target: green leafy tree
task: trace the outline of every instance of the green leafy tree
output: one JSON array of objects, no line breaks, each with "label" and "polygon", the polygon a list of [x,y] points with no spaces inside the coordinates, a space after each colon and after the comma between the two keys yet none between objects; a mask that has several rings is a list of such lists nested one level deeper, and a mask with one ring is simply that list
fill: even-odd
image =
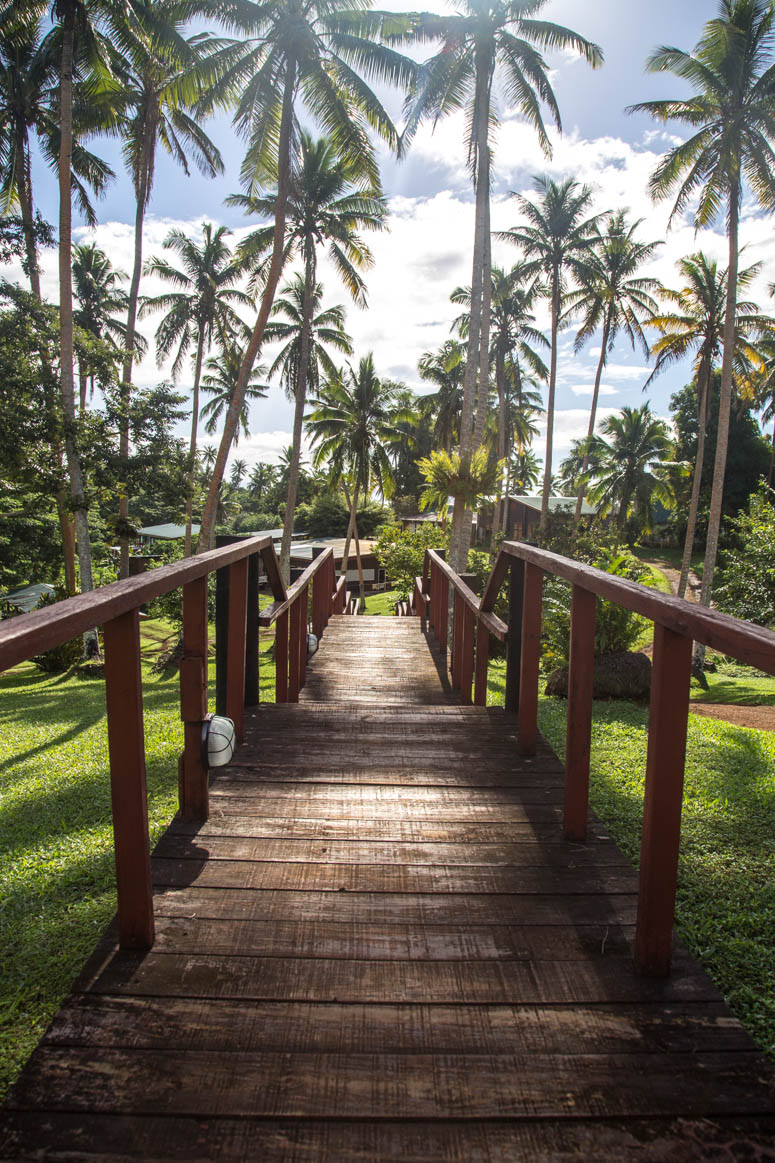
[{"label": "green leafy tree", "polygon": [[750,497],[747,509],[730,520],[733,544],[722,553],[720,564],[720,582],[716,596],[718,604],[724,611],[762,626],[772,627],[775,622],[775,512],[773,492],[762,484]]},{"label": "green leafy tree", "polygon": [[541,524],[546,524],[551,486],[554,413],[558,355],[558,335],[562,320],[562,304],[571,280],[581,281],[586,271],[596,232],[597,217],[588,217],[593,191],[569,178],[560,183],[546,177],[536,177],[533,183],[539,197],[535,202],[521,195],[515,195],[527,222],[505,233],[503,237],[521,248],[525,257],[524,272],[547,280],[551,316],[550,365],[547,410],[547,428],[542,497]]},{"label": "green leafy tree", "polygon": [[[561,127],[560,114],[543,49],[573,49],[595,68],[603,62],[600,48],[569,29],[537,17],[546,0],[461,0],[458,11],[450,15],[421,14],[413,18],[408,39],[441,42],[438,49],[419,75],[411,95],[405,138],[409,139],[423,118],[437,120],[464,109],[468,120],[468,159],[476,197],[470,315],[460,441],[463,475],[467,474],[473,453],[481,443],[487,413],[490,356],[489,339],[491,280],[490,209],[491,129],[497,118],[492,91],[500,74],[504,96],[535,130],[545,154],[552,153],[541,107],[546,109],[557,127]],[[455,503],[449,561],[459,572],[465,568],[470,538],[470,521],[465,520],[461,497]]]},{"label": "green leafy tree", "polygon": [[[660,242],[640,242],[635,235],[643,220],[629,224],[624,209],[607,215],[603,228],[596,224],[592,248],[580,272],[579,288],[565,299],[565,311],[568,316],[582,312],[582,321],[574,346],[575,352],[579,350],[601,330],[601,345],[594,383],[588,430],[588,441],[593,437],[602,375],[610,355],[620,335],[624,334],[633,348],[639,347],[646,359],[650,353],[650,346],[642,326],[658,312],[658,304],[654,296],[661,292],[661,284],[657,279],[640,275],[641,269],[653,256]],[[584,496],[586,463],[582,461],[575,514],[576,523],[580,520]]]},{"label": "green leafy tree", "polygon": [[438,526],[431,523],[424,524],[415,532],[403,529],[399,524],[389,524],[381,527],[377,535],[376,554],[386,571],[387,580],[398,590],[398,600],[408,600],[413,591],[415,578],[422,575],[426,549],[430,548],[434,549],[445,548],[448,543],[448,535]]},{"label": "green leafy tree", "polygon": [[376,189],[380,175],[368,129],[375,131],[393,148],[398,149],[399,136],[387,111],[368,84],[373,81],[407,85],[416,70],[414,63],[378,41],[407,22],[405,17],[368,11],[370,5],[352,0],[286,0],[283,4],[258,2],[229,7],[223,17],[238,31],[239,49],[210,92],[205,107],[237,97],[235,124],[249,140],[241,174],[247,196],[258,197],[270,185],[277,190],[270,256],[262,274],[262,294],[256,321],[246,348],[237,388],[228,412],[202,520],[203,543],[207,545],[214,517],[217,493],[238,421],[245,389],[262,341],[286,257],[286,223],[293,176],[294,145],[300,138],[299,111],[301,106],[309,119],[324,127],[334,152],[352,174],[359,173]]},{"label": "green leafy tree", "polygon": [[[77,325],[98,339],[105,339],[116,347],[117,353],[124,348],[126,341],[126,323],[117,312],[126,312],[127,296],[121,285],[127,278],[123,272],[114,270],[108,256],[93,243],[77,245],[73,250],[72,272],[74,291],[79,305],[73,317]],[[93,398],[95,373],[87,364],[79,363],[80,395],[80,411],[85,410],[87,390],[90,380],[90,393]],[[142,353],[148,348],[143,336],[137,335],[135,339],[135,347]]]},{"label": "green leafy tree", "polygon": [[459,429],[463,398],[463,388],[465,369],[465,347],[459,340],[450,339],[445,341],[437,352],[424,352],[418,362],[418,371],[422,379],[435,385],[437,390],[422,397],[420,408],[425,416],[432,418],[434,440],[443,451],[450,452],[453,444],[459,442]]},{"label": "green leafy tree", "polygon": [[[672,73],[689,85],[691,96],[645,102],[632,107],[663,122],[676,121],[690,129],[690,136],[668,152],[652,175],[650,186],[654,198],[674,197],[673,217],[693,207],[694,225],[699,229],[711,224],[721,213],[725,213],[728,241],[727,291],[724,321],[720,406],[709,522],[700,602],[710,605],[721,524],[723,494],[732,396],[739,255],[739,224],[745,183],[764,210],[775,210],[775,171],[772,164],[775,135],[775,10],[769,0],[721,0],[718,17],[706,23],[702,37],[692,53],[671,47],[658,48],[647,61],[649,72]],[[695,644],[695,665],[700,666],[704,658],[705,646]]]},{"label": "green leafy tree", "polygon": [[200,385],[203,359],[214,340],[228,346],[246,329],[235,307],[252,305],[251,297],[235,285],[241,277],[241,268],[234,259],[226,240],[230,233],[224,225],[214,229],[211,223],[203,223],[201,243],[177,229],[170,231],[162,244],[178,256],[180,267],[173,266],[168,260],[156,256],[147,264],[146,271],[176,288],[144,301],[141,314],[162,311],[166,312],[156,331],[157,358],[160,363],[177,347],[172,371],[175,378],[179,374],[185,357],[193,346],[195,353],[190,445],[190,470],[187,490],[184,555],[191,555],[191,532]]},{"label": "green leafy tree", "polygon": [[[677,596],[685,596],[697,528],[701,487],[705,466],[705,448],[708,420],[709,385],[721,354],[728,273],[701,251],[678,261],[677,266],[684,285],[678,290],[662,289],[659,296],[665,301],[662,308],[649,322],[662,334],[652,345],[652,354],[656,356],[655,367],[645,387],[666,368],[693,355],[698,414],[697,435],[692,487]],[[767,326],[755,303],[743,300],[741,296],[759,272],[758,264],[739,272],[737,281],[735,340],[733,375],[735,384],[749,384],[754,370],[763,367],[757,336]]]}]

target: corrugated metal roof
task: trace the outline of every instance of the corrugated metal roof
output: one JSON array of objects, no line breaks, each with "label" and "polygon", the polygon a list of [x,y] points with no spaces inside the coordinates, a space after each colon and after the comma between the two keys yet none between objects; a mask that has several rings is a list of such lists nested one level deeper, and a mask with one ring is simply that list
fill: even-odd
[{"label": "corrugated metal roof", "polygon": [[[548,502],[549,511],[566,511],[575,512],[576,498],[558,497],[549,497]],[[540,511],[542,507],[542,496],[517,496],[510,499],[521,503],[529,508]],[[584,500],[581,511],[582,515],[593,515],[597,514],[597,508]]]},{"label": "corrugated metal roof", "polygon": [[[138,535],[152,538],[172,540],[185,538],[185,525],[181,525],[170,523],[145,527],[138,530]],[[200,524],[192,524],[192,534],[198,534],[200,530]]]},{"label": "corrugated metal roof", "polygon": [[42,596],[55,593],[55,587],[47,583],[36,583],[21,588],[1,596],[0,600],[7,603],[24,612],[30,612],[36,609]]}]

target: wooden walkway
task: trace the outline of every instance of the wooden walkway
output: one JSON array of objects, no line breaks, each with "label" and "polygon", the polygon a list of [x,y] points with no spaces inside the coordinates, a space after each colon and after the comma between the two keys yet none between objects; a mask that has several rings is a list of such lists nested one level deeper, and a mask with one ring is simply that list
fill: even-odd
[{"label": "wooden walkway", "polygon": [[236,763],[213,776],[210,821],[200,826],[174,821],[153,857],[158,942],[148,955],[120,954],[108,934],[28,1065],[0,1125],[1,1158],[292,1161],[434,1160],[479,1161],[758,1159],[775,1158],[775,1092],[768,1068],[703,972],[679,947],[669,981],[637,977],[630,956],[636,909],[636,875],[598,822],[584,845],[561,840],[562,767],[545,742],[532,760],[516,757],[514,720],[501,711],[456,706],[443,680],[443,664],[421,634],[419,619],[334,618],[312,662],[301,704],[262,707],[252,715]]}]

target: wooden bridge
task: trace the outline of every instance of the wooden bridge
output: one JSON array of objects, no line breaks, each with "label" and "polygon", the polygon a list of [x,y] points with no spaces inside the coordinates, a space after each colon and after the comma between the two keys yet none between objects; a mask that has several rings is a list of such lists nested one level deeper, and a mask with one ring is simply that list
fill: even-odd
[{"label": "wooden bridge", "polygon": [[[0,629],[3,666],[98,619],[104,622],[120,912],[27,1066],[0,1120],[0,1157],[7,1159],[216,1160],[640,1160],[773,1158],[775,1098],[772,1074],[705,974],[671,935],[683,755],[674,733],[686,711],[674,701],[689,681],[682,636],[708,632],[707,611],[677,630],[685,604],[591,571],[575,575],[568,774],[535,729],[541,569],[579,571],[577,565],[520,545],[504,548],[481,600],[433,553],[415,593],[416,618],[343,617],[344,594],[326,554],[286,593],[270,545],[253,541],[101,590],[87,607],[80,597]],[[658,618],[644,845],[639,876],[586,807],[593,595],[609,587]],[[148,860],[136,608],[149,586],[183,584],[186,626],[180,698],[187,744],[181,764],[181,810]],[[205,683],[207,571],[230,568],[227,698],[243,740],[232,763],[206,776],[198,751]],[[277,703],[244,708],[249,553],[262,553],[277,599],[261,618],[276,625]],[[482,706],[489,634],[508,641],[510,711]],[[746,658],[775,661],[775,638],[716,615],[711,633]],[[511,568],[509,627],[493,614],[494,596]],[[306,661],[308,587],[312,584],[311,623],[322,636],[319,652]],[[456,613],[448,668],[447,613],[451,598]]]}]

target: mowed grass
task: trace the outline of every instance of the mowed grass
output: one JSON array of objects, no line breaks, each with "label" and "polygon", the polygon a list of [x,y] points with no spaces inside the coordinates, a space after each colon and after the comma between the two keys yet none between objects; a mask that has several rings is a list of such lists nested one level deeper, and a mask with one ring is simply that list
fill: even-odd
[{"label": "mowed grass", "polygon": [[[775,1062],[775,734],[731,726],[719,721],[690,715],[689,720],[677,907],[677,931],[714,980],[733,1012],[742,1020],[758,1043]],[[591,775],[591,805],[622,849],[637,867],[640,850],[648,719],[648,710],[626,701],[594,703]],[[539,702],[539,727],[557,753],[564,758],[566,701],[542,696]],[[488,704],[503,705],[505,683],[505,663],[493,662],[490,668]]]},{"label": "mowed grass", "polygon": [[[116,908],[108,757],[103,681],[73,676],[46,676],[31,664],[25,664],[0,677],[0,932],[0,1101],[61,1002]],[[184,738],[179,713],[179,680],[177,674],[164,676],[152,673],[150,665],[160,648],[174,645],[175,630],[162,620],[142,623],[145,730],[149,817],[152,845],[177,810],[177,762]],[[260,699],[274,700],[274,661],[270,655],[272,636],[261,632]],[[214,665],[211,661],[211,699],[214,695]]]},{"label": "mowed grass", "polygon": [[398,590],[389,590],[383,592],[367,593],[365,597],[365,607],[364,614],[371,616],[377,615],[390,616],[395,616],[395,604],[398,599]]}]

